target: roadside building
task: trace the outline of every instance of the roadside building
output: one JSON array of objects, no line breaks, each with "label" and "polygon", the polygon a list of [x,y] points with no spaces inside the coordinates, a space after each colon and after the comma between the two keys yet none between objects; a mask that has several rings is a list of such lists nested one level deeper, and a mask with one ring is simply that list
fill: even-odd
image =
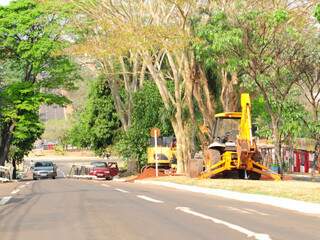
[{"label": "roadside building", "polygon": [[[282,154],[284,161],[284,171],[292,173],[311,173],[313,165],[315,148],[315,142],[313,139],[299,138],[301,139],[296,139],[292,147],[286,146],[282,147]],[[277,170],[277,164],[279,164],[275,162],[275,156],[274,145],[266,140],[258,140],[258,148],[260,149],[263,160],[263,164],[267,166],[273,170]],[[320,169],[319,162],[318,162],[315,169],[315,173],[319,173]]]}]

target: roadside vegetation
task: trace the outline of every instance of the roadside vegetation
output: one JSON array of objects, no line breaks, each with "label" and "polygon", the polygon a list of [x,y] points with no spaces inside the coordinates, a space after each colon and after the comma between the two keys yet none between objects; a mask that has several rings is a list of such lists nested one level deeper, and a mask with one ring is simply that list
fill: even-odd
[{"label": "roadside vegetation", "polygon": [[[127,160],[136,160],[141,168],[145,163],[150,129],[157,126],[164,137],[175,135],[177,148],[177,172],[182,173],[188,171],[187,167],[194,154],[209,144],[213,139],[214,114],[223,111],[238,111],[241,92],[250,92],[253,103],[253,121],[257,124],[259,137],[270,139],[275,144],[276,160],[281,166],[284,160],[280,152],[283,145],[292,145],[296,138],[311,138],[320,143],[320,39],[319,35],[320,5],[315,1],[278,1],[230,0],[226,6],[224,1],[192,1],[188,0],[172,1],[163,0],[145,1],[90,0],[52,1],[23,0],[11,2],[8,6],[0,7],[0,123],[1,136],[0,147],[0,166],[7,161],[21,161],[44,131],[44,126],[39,119],[38,109],[43,104],[55,104],[63,106],[71,103],[67,97],[57,94],[57,89],[74,90],[81,79],[86,78],[87,92],[79,102],[69,124],[61,131],[46,131],[44,137],[57,138],[62,145],[94,150],[97,154],[102,155],[111,151]],[[84,72],[92,72],[85,76]]]}]

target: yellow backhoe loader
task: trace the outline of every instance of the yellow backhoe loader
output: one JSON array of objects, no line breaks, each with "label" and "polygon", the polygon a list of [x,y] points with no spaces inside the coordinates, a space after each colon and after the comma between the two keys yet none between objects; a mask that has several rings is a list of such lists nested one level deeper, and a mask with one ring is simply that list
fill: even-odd
[{"label": "yellow backhoe loader", "polygon": [[249,94],[241,94],[241,112],[228,112],[220,113],[215,115],[214,142],[209,145],[205,158],[205,170],[201,175],[202,178],[209,178],[218,176],[245,179],[259,180],[262,174],[268,176],[275,180],[279,180],[282,178],[278,174],[273,172],[260,163],[262,159],[261,155],[257,148],[256,142],[252,135],[251,110],[251,103]]},{"label": "yellow backhoe loader", "polygon": [[176,168],[177,163],[176,154],[176,141],[174,137],[158,137],[158,145],[156,148],[154,138],[150,138],[150,147],[147,148],[147,165],[142,168],[141,172],[148,168],[155,168],[156,162],[156,157],[158,160],[158,164],[160,171],[166,170],[170,170],[174,171]]}]

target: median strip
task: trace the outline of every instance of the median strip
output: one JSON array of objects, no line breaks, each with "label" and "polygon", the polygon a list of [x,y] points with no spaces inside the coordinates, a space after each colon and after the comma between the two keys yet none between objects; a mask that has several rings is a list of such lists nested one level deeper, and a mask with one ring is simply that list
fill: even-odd
[{"label": "median strip", "polygon": [[12,197],[10,196],[6,196],[8,197],[3,197],[0,202],[0,205],[4,205],[8,202],[9,202]]},{"label": "median strip", "polygon": [[220,224],[225,226],[231,229],[247,235],[248,238],[254,237],[257,240],[271,240],[270,236],[267,234],[261,233],[257,233],[249,230],[238,225],[233,224],[222,220],[205,215],[201,213],[196,212],[187,207],[177,207],[176,210],[181,211],[188,214],[199,217],[206,220],[209,220],[217,224]]},{"label": "median strip", "polygon": [[137,197],[142,199],[148,201],[155,203],[165,203],[163,201],[155,199],[142,195],[137,195]]}]

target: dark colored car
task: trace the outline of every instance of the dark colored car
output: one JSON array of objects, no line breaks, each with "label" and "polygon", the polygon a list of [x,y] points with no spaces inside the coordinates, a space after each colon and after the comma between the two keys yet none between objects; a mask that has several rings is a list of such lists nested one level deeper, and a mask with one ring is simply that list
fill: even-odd
[{"label": "dark colored car", "polygon": [[32,168],[33,172],[33,179],[36,180],[42,178],[50,178],[55,179],[57,176],[57,168],[55,164],[51,161],[37,161]]},{"label": "dark colored car", "polygon": [[93,166],[89,174],[90,175],[96,176],[98,178],[104,178],[108,180],[112,180],[114,176],[118,175],[119,170],[116,162],[107,162],[99,161],[95,161],[90,164]]}]

